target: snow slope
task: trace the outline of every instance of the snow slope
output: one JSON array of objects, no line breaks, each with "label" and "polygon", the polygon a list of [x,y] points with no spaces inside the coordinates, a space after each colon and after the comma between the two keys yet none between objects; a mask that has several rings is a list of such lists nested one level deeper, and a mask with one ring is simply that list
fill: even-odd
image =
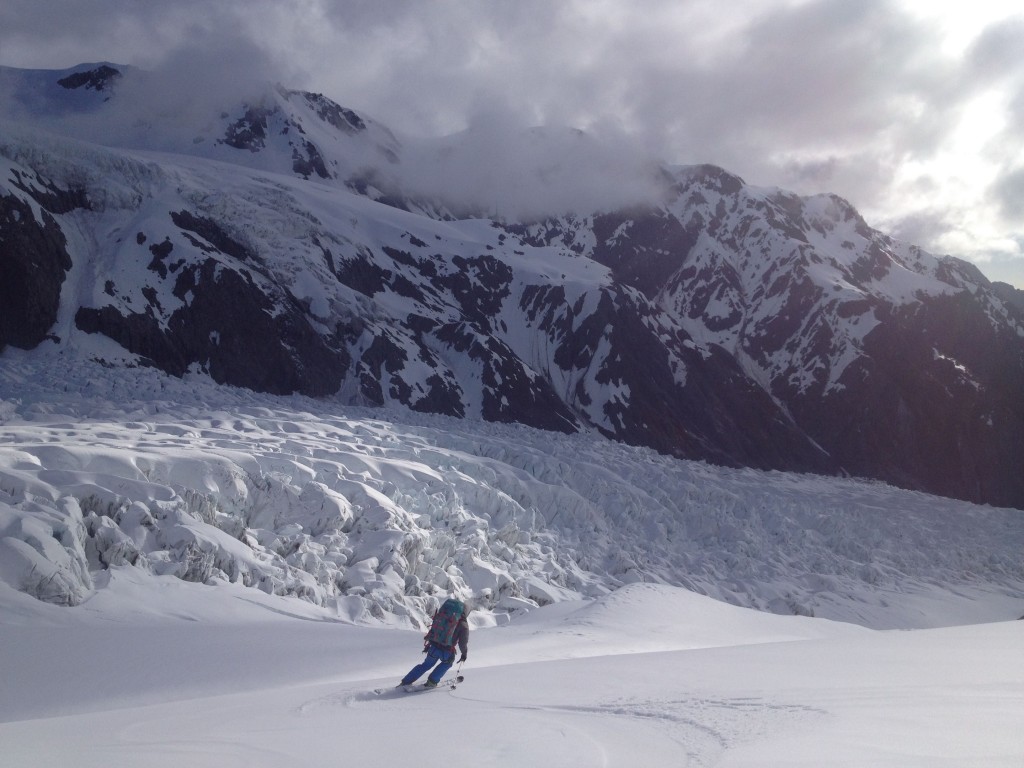
[{"label": "snow slope", "polygon": [[589,766],[1018,766],[1024,758],[1024,655],[1024,622],[893,633],[803,617],[780,617],[726,605],[674,587],[636,583],[590,603],[559,603],[535,611],[505,627],[473,630],[464,682],[457,690],[405,695],[390,688],[419,658],[419,633],[358,627],[325,618],[298,601],[182,582],[129,569],[118,571],[105,591],[79,608],[57,609],[0,586],[4,643],[0,652],[0,749],[8,766],[227,766],[389,765]]},{"label": "snow slope", "polygon": [[[4,766],[261,766],[356,765],[631,766],[729,765],[1018,766],[1024,758],[1024,655],[1024,582],[1022,514],[847,480],[716,468],[594,438],[404,412],[342,408],[298,397],[277,398],[143,369],[113,369],[68,358],[54,346],[31,354],[9,349],[0,372],[0,748]],[[471,597],[476,607],[465,682],[456,690],[404,695],[388,689],[417,662],[425,616],[449,591]]]}]

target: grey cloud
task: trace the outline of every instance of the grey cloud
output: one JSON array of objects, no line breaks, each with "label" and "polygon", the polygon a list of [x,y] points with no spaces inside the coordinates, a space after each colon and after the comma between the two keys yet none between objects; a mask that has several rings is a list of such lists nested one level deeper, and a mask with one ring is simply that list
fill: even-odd
[{"label": "grey cloud", "polygon": [[[926,34],[880,0],[858,3],[829,0],[788,6],[737,3],[711,51],[702,28],[679,23],[678,11],[724,15],[721,4],[651,2],[642,13],[620,14],[611,23],[584,3],[522,3],[498,16],[479,3],[459,4],[469,12],[440,15],[418,7],[407,17],[387,18],[377,5],[357,4],[352,12],[336,11],[329,17],[344,38],[338,57],[346,63],[318,76],[332,84],[323,89],[405,131],[438,132],[466,125],[492,102],[500,104],[505,117],[524,127],[539,124],[609,127],[632,138],[644,154],[658,154],[671,162],[716,162],[757,183],[802,182],[799,191],[834,191],[860,202],[886,182],[873,182],[858,168],[888,168],[897,157],[936,146],[947,131],[956,105],[948,91],[949,69],[931,50]],[[849,161],[884,134],[880,156],[856,167]],[[791,173],[799,165],[818,165],[818,174]],[[914,116],[905,107],[912,101],[929,106]],[[363,60],[374,76],[366,78]]]},{"label": "grey cloud", "polygon": [[[306,74],[299,86],[319,90],[404,132],[435,134],[461,129],[495,102],[525,128],[533,125],[616,126],[647,150],[660,152],[671,162],[717,162],[758,182],[766,182],[798,152],[810,157],[835,156],[888,130],[899,152],[922,141],[934,146],[945,125],[940,83],[948,80],[938,59],[927,55],[926,35],[881,0],[817,0],[790,6],[737,0],[726,9],[711,0],[650,0],[639,13],[633,6],[591,0],[437,3],[316,0],[283,10],[267,0],[207,2],[139,3],[128,0],[75,3],[66,23],[58,21],[50,32],[66,38],[71,30],[112,44],[111,18],[122,28],[134,30],[140,56],[151,62],[173,50],[166,40],[199,34],[212,46],[220,34],[248,36],[255,46]],[[9,0],[7,17],[43,20],[45,2]],[[901,104],[915,100],[929,103],[924,116],[908,119]],[[22,19],[16,34],[27,33],[33,23]],[[109,53],[85,58],[118,59]]]},{"label": "grey cloud", "polygon": [[1009,129],[1018,135],[1024,135],[1024,81],[1018,85],[1015,93],[1009,101],[1009,107],[1008,111],[1009,121]]},{"label": "grey cloud", "polygon": [[289,38],[292,26],[314,25],[316,18],[302,19],[301,9],[294,1],[256,0],[167,0],[163,2],[132,0],[7,0],[0,4],[0,64],[33,68],[61,69],[86,62],[107,61],[153,70],[170,61],[184,62],[186,55],[211,61],[224,60],[241,51],[262,51],[260,58],[273,61],[280,76],[296,73],[294,48],[298,42]]},{"label": "grey cloud", "polygon": [[1020,55],[1024,45],[1024,17],[1016,17],[987,27],[971,45],[966,60],[970,75],[986,84],[991,84],[994,79],[1006,77],[1024,77],[1024,58]]},{"label": "grey cloud", "polygon": [[940,237],[953,231],[954,227],[951,223],[951,211],[944,209],[930,208],[925,210],[920,210],[908,215],[897,218],[887,223],[887,229],[892,236],[903,241],[920,245],[927,248],[931,247]]},{"label": "grey cloud", "polygon": [[180,45],[185,38],[196,32],[234,29],[236,25],[223,23],[231,14],[225,11],[227,3],[212,4],[189,0],[161,3],[126,0],[80,0],[73,2],[26,0],[5,0],[0,11],[0,55],[6,58],[13,55],[32,61],[28,66],[43,68],[62,68],[89,61],[112,60],[127,64],[152,65],[163,55]]},{"label": "grey cloud", "polygon": [[632,139],[607,128],[587,132],[557,127],[523,129],[515,119],[504,119],[500,112],[490,112],[474,121],[468,130],[447,139],[418,146],[406,154],[401,179],[406,189],[428,195],[441,194],[448,203],[461,209],[516,220],[528,220],[551,214],[593,212],[658,201],[664,190],[656,158],[644,154]]},{"label": "grey cloud", "polygon": [[[169,50],[154,68],[145,70],[134,67],[122,67],[122,78],[116,82],[116,96],[101,112],[52,115],[44,111],[31,116],[41,127],[98,143],[174,150],[190,141],[214,122],[223,111],[233,109],[244,103],[257,103],[272,85],[281,69],[271,56],[244,36],[219,34],[214,41],[208,33],[195,30],[187,44]],[[24,114],[13,114],[18,119],[31,119]],[[25,104],[30,113],[33,105]],[[6,101],[12,108],[16,102]]]},{"label": "grey cloud", "polygon": [[[886,153],[920,152],[922,147],[934,147],[948,126],[950,105],[943,97],[942,62],[920,55],[906,55],[922,47],[921,33],[881,3],[822,2],[803,5],[774,16],[747,31],[745,54],[717,73],[715,107],[706,114],[700,128],[699,145],[718,141],[737,162],[749,162],[750,157],[760,158],[764,172],[770,173],[773,155],[847,155],[863,153],[869,146],[884,164]],[[720,140],[713,137],[720,126],[738,122],[745,123],[739,130],[730,129]],[[907,106],[916,102],[929,105],[923,113],[915,115]]]},{"label": "grey cloud", "polygon": [[[716,162],[756,184],[786,186],[803,193],[834,191],[864,210],[890,200],[895,173],[907,160],[928,162],[950,137],[971,98],[994,86],[1019,89],[1010,124],[988,151],[1012,169],[1024,125],[1024,19],[1011,20],[989,27],[958,60],[943,52],[935,29],[901,11],[897,0],[769,2],[762,0],[646,0],[642,5],[616,0],[542,0],[437,2],[362,0],[169,0],[163,4],[130,0],[82,0],[72,3],[8,0],[0,6],[0,64],[44,49],[63,66],[89,59],[135,63],[194,80],[202,56],[225,88],[251,74],[324,93],[407,136],[434,137],[471,128],[472,141],[457,166],[434,170],[467,194],[494,195],[483,186],[501,177],[506,207],[515,208],[514,189],[521,189],[523,205],[555,192],[602,186],[584,163],[636,180],[647,172],[622,173],[628,162],[643,170],[652,155],[672,163]],[[575,144],[558,131],[548,132],[557,152],[578,162],[556,164],[526,137],[536,125],[580,127],[588,131],[592,142]],[[1013,176],[991,191],[1006,212],[1012,209]],[[417,161],[413,176],[427,178],[431,162]],[[914,208],[929,209],[924,185]],[[176,93],[172,77],[163,86]]]},{"label": "grey cloud", "polygon": [[996,202],[1000,214],[1007,223],[1018,226],[1024,226],[1024,166],[1018,166],[1004,173],[990,188],[989,195]]},{"label": "grey cloud", "polygon": [[1014,286],[1020,290],[1024,290],[1024,256],[1019,255],[1024,253],[1024,235],[1015,239],[1016,255],[1011,255],[1004,252],[985,254],[987,253],[977,254],[977,258],[980,260],[979,267],[990,280],[1004,282]]},{"label": "grey cloud", "polygon": [[[1000,69],[1004,83],[1003,90],[1007,93],[1006,122],[999,134],[984,148],[986,155],[1003,166],[1011,166],[1020,160],[1020,149],[1024,142],[1024,58],[1018,54],[1015,61],[1007,61],[1007,66]],[[1021,36],[1018,42],[1018,51],[1024,50],[1024,21],[1019,28]]]}]

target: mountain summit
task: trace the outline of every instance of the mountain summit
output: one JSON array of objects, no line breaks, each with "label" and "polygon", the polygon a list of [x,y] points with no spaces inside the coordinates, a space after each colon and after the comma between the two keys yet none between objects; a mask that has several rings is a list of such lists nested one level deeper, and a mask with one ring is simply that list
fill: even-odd
[{"label": "mountain summit", "polygon": [[533,426],[566,432],[588,430],[671,454],[735,466],[857,475],[968,500],[1024,508],[1024,304],[1021,292],[990,281],[964,260],[935,256],[873,230],[847,202],[833,195],[802,196],[752,185],[716,166],[661,166],[607,179],[599,194],[543,195],[569,179],[594,178],[588,137],[540,131],[522,139],[542,162],[515,177],[546,213],[507,205],[506,179],[496,175],[492,199],[483,199],[475,183],[458,190],[449,169],[470,166],[469,135],[431,144],[400,139],[383,125],[318,95],[276,87],[231,103],[177,105],[146,90],[144,73],[107,63],[51,72],[2,69],[5,120],[0,125],[0,346],[87,356],[106,366],[153,365],[175,376],[203,374],[225,385]]}]

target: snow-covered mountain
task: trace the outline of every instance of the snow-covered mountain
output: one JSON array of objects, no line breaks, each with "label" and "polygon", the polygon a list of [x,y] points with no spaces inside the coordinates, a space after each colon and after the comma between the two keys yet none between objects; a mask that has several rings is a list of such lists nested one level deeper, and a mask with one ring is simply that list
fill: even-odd
[{"label": "snow-covered mountain", "polygon": [[[320,95],[275,87],[218,103],[155,97],[143,73],[102,63],[60,72],[3,71],[7,120],[0,124],[0,289],[4,308],[0,347],[57,348],[114,367],[150,365],[177,376],[200,372],[217,382],[277,394],[298,393],[337,401],[528,425],[566,433],[595,431],[619,441],[725,465],[866,476],[953,497],[1024,507],[1024,320],[1019,291],[991,283],[964,261],[931,255],[872,230],[846,202],[828,194],[809,198],[751,186],[715,166],[661,167],[641,184],[623,179],[623,195],[603,194],[527,216],[495,215],[476,187],[428,183],[447,164],[465,168],[472,136],[430,144],[403,141],[381,125]],[[564,158],[536,150],[546,164],[534,174],[549,181],[573,175],[572,157],[587,157],[587,136],[575,134]],[[536,132],[525,143],[545,147],[546,132]]]},{"label": "snow-covered mountain", "polygon": [[[586,189],[575,167],[595,154],[585,135],[536,130],[521,140],[536,164],[507,170],[537,194],[487,193],[484,176],[463,180],[479,153],[472,133],[418,145],[321,96],[274,88],[243,93],[159,87],[153,76],[110,63],[57,72],[0,71],[0,752],[6,765],[200,765],[392,765],[413,757],[418,765],[934,765],[1020,765],[1024,686],[1024,512],[1021,392],[1022,294],[951,258],[936,258],[871,230],[843,200],[754,188],[716,167],[662,168],[651,177],[620,175],[621,189]],[[459,690],[405,695],[390,688],[419,657],[423,626],[447,594],[472,601],[471,655]],[[773,471],[780,468],[855,473],[946,493],[944,497],[868,480]],[[999,501],[1003,509],[948,497]]]}]

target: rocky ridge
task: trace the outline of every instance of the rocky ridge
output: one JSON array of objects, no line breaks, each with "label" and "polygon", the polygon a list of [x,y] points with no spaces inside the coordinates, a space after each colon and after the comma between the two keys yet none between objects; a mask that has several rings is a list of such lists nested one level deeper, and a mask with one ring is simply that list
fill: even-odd
[{"label": "rocky ridge", "polygon": [[[151,365],[178,377],[195,372],[227,385],[539,427],[563,432],[590,431],[674,455],[735,466],[859,475],[958,498],[1024,507],[1024,327],[1019,290],[991,282],[965,261],[932,255],[873,230],[848,203],[830,194],[808,197],[753,186],[717,167],[663,167],[659,200],[604,211],[560,212],[527,220],[490,219],[437,196],[412,195],[401,188],[401,169],[411,150],[384,127],[319,95],[276,87],[260,103],[227,108],[175,154],[154,154],[143,140],[105,147],[5,122],[0,139],[0,278],[8,311],[0,328],[0,348],[54,344],[112,365]],[[75,96],[66,108],[104,112],[117,106],[119,70],[86,67],[49,75],[51,110],[61,89]]]}]

